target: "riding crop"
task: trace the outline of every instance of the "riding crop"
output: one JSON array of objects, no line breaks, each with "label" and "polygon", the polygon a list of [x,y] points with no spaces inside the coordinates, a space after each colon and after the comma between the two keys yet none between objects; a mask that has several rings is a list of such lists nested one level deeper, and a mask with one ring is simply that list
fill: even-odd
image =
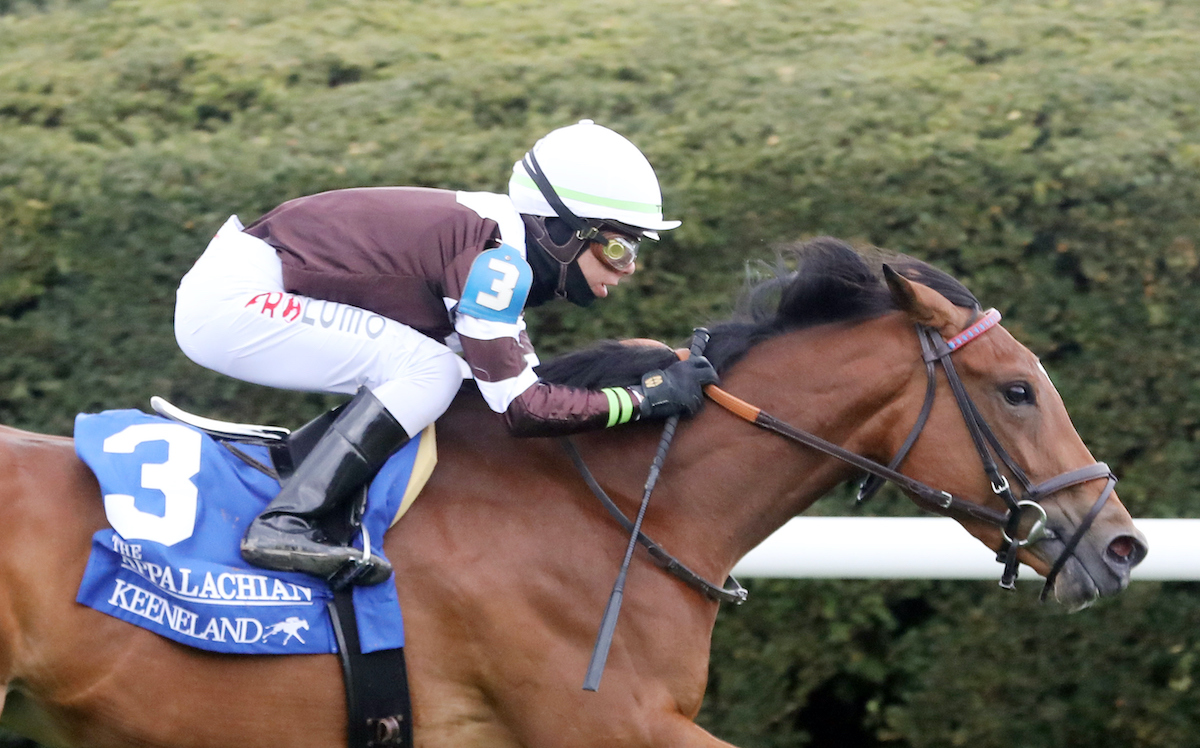
[{"label": "riding crop", "polygon": [[[673,415],[667,420],[645,484],[643,498],[631,534],[618,575],[605,610],[586,674],[583,689],[594,692],[598,689],[610,648],[623,599],[624,588],[628,571],[651,495],[656,483],[679,421],[680,415]],[[704,328],[696,328],[693,333],[692,342],[689,349],[692,356],[702,355],[709,339],[709,331]]]}]

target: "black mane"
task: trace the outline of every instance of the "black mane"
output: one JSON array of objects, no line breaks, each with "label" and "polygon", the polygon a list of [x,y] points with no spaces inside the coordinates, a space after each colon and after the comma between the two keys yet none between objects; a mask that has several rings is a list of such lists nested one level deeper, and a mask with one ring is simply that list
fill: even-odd
[{"label": "black mane", "polygon": [[[933,288],[958,306],[979,310],[980,304],[968,289],[950,275],[910,256],[873,250],[859,252],[838,238],[822,237],[784,249],[773,277],[746,290],[733,319],[710,326],[711,338],[705,354],[721,373],[759,342],[789,331],[822,324],[870,319],[897,309],[880,270],[885,263],[906,278]],[[668,365],[676,359],[669,349],[650,346],[629,346],[610,340],[553,359],[539,368],[539,376],[545,381],[579,387],[593,388],[637,384],[643,372]],[[784,258],[794,258],[797,269],[789,273],[784,270]]]}]

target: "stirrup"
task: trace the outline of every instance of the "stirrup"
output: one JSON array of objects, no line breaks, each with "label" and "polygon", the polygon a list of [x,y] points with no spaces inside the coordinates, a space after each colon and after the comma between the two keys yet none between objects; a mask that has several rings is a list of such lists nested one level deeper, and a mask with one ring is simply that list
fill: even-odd
[{"label": "stirrup", "polygon": [[[365,525],[360,525],[364,548],[361,556],[348,560],[336,571],[325,580],[334,593],[350,585],[360,584],[359,580],[377,568],[371,561],[373,556],[370,535]],[[384,580],[374,584],[382,583]]]},{"label": "stirrup", "polygon": [[[344,563],[341,568],[328,577],[326,581],[332,591],[336,592],[349,586],[360,584],[361,579],[376,569],[369,559],[355,558]],[[387,580],[383,579],[380,583]]]}]

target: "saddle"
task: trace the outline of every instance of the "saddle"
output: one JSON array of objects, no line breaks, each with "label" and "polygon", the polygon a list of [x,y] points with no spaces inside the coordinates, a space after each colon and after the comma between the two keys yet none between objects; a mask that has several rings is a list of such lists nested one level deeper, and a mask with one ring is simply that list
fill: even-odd
[{"label": "saddle", "polygon": [[[324,413],[295,431],[283,427],[226,422],[190,413],[155,395],[150,401],[151,407],[158,415],[202,431],[224,446],[230,453],[249,466],[276,480],[285,481],[328,429],[341,410],[342,405]],[[389,526],[395,525],[411,506],[428,480],[437,461],[435,428],[432,423],[421,434],[419,450],[401,503]],[[346,543],[361,529],[366,487],[358,501],[351,502],[352,511],[348,516],[331,518],[327,526],[323,523],[322,528],[339,542]],[[239,444],[267,447],[272,464],[265,464],[238,448]]]}]

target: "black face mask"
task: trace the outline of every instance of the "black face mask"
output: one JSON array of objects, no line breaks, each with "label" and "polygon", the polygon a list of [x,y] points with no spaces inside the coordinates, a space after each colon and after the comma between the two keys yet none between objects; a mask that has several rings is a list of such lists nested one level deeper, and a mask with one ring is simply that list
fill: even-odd
[{"label": "black face mask", "polygon": [[[571,228],[561,219],[523,215],[526,230],[527,259],[533,271],[534,280],[526,303],[527,307],[537,306],[555,298],[565,298],[574,304],[585,307],[590,306],[596,298],[580,268],[577,259],[579,254],[586,249],[587,242],[577,238]],[[565,263],[559,258],[572,257],[570,261]],[[562,276],[564,264],[566,268],[565,280]]]}]

